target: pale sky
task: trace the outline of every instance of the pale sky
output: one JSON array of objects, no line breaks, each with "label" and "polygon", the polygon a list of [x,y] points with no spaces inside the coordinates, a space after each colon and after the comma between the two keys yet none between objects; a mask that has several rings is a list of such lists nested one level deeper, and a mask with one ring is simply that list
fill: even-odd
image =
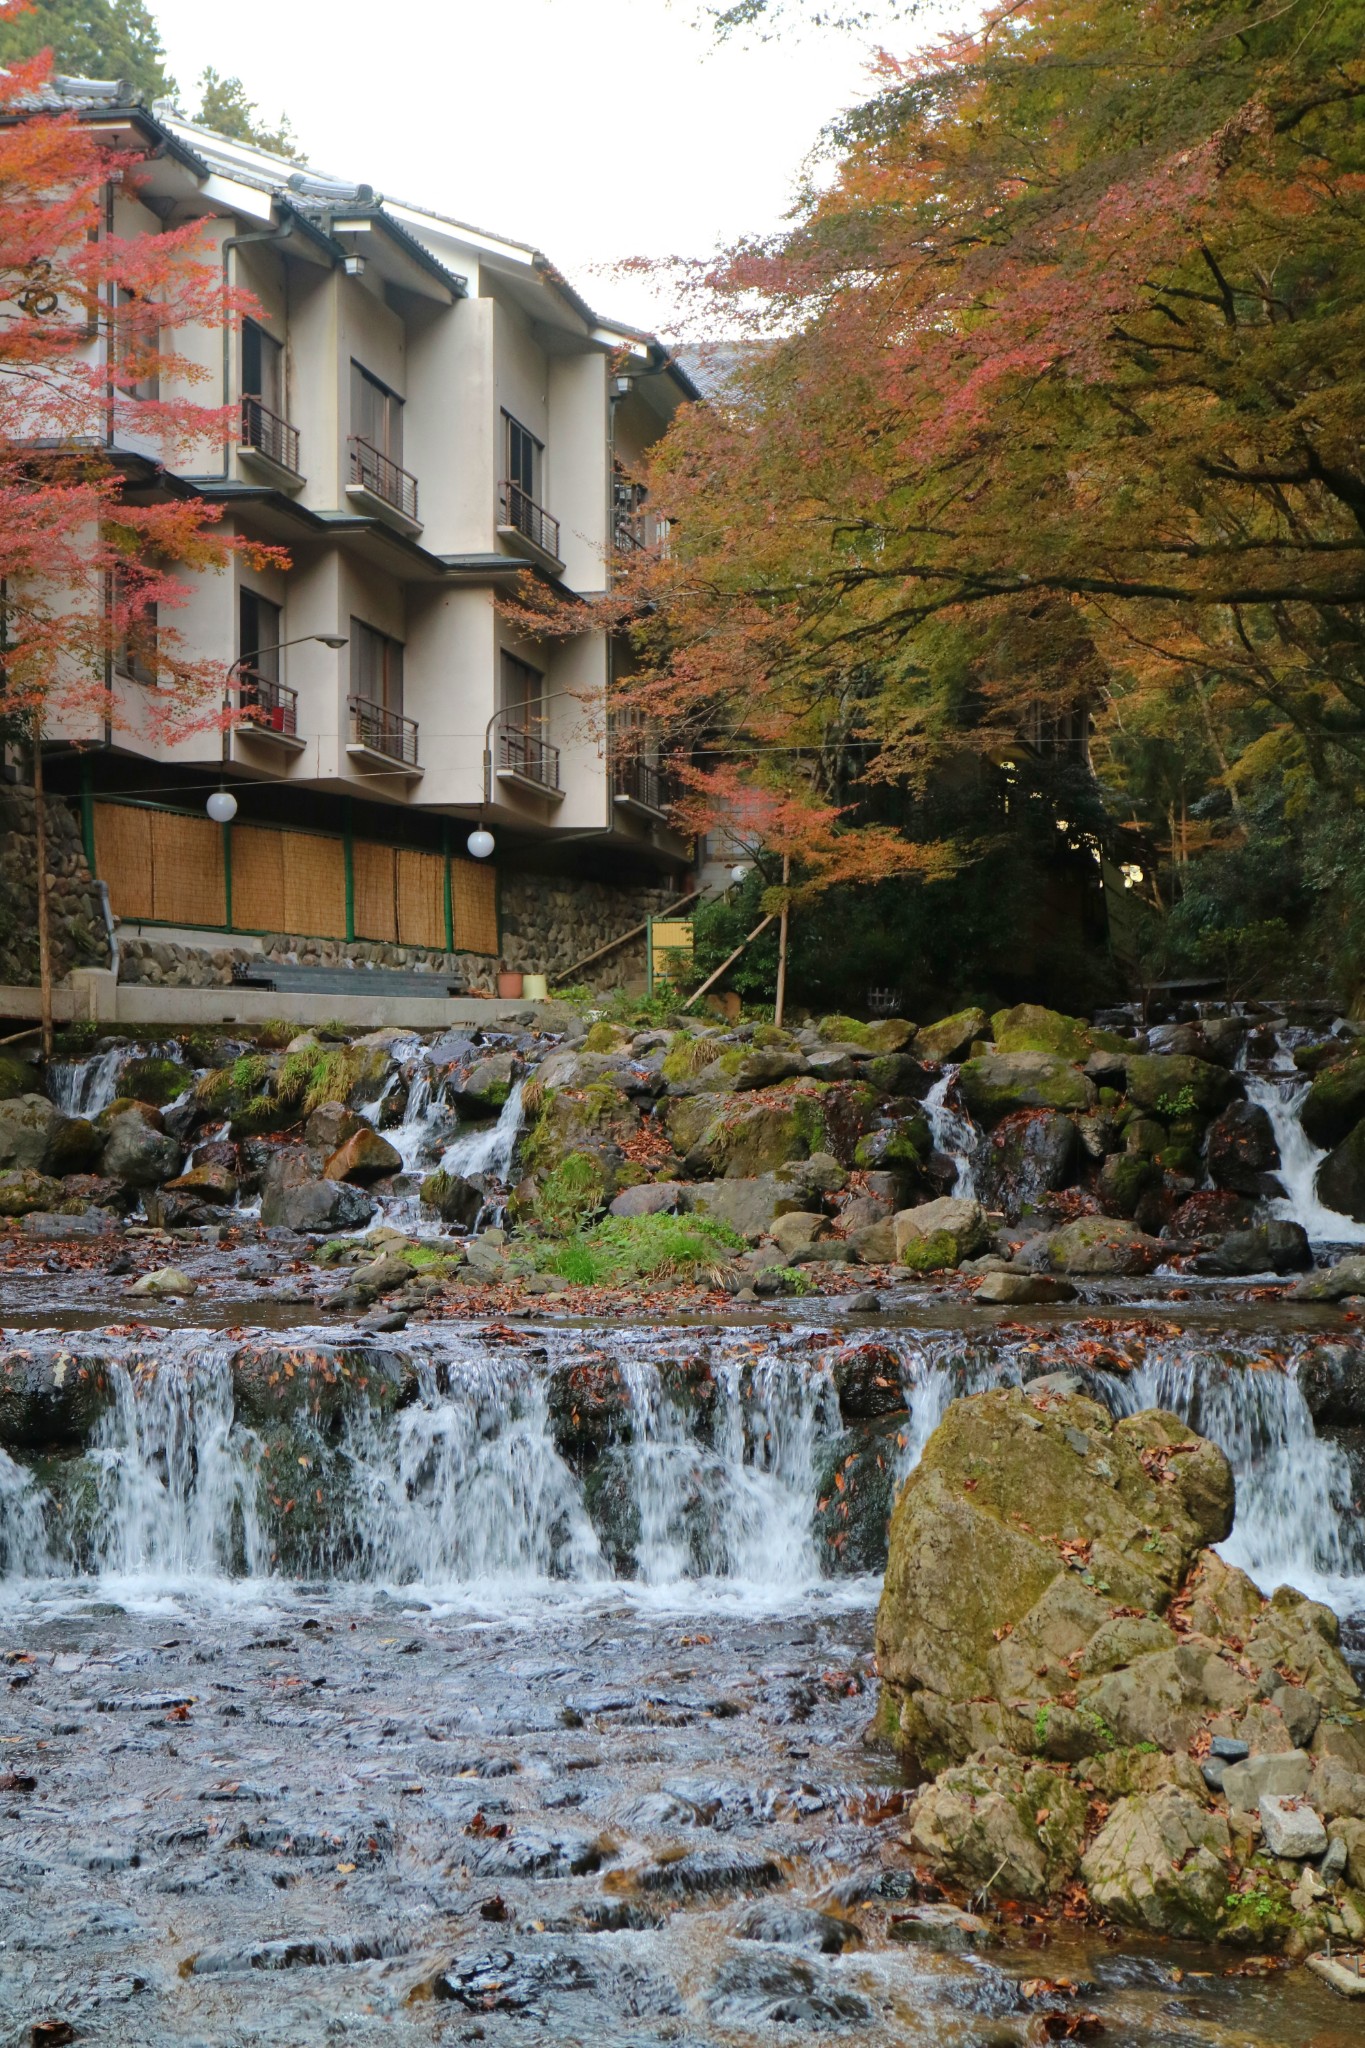
[{"label": "pale sky", "polygon": [[[604,267],[631,256],[703,255],[744,233],[772,230],[790,203],[804,159],[829,118],[867,95],[874,33],[803,31],[769,43],[720,44],[697,20],[697,0],[366,0],[236,0],[227,8],[196,0],[151,0],[186,109],[197,106],[194,84],[206,64],[239,76],[268,121],[286,112],[303,149],[315,165],[543,249],[601,312],[647,327],[667,322],[666,301],[648,279],[604,274]],[[899,54],[930,38],[926,19],[897,26],[888,19],[880,38]],[[971,19],[970,0],[933,0],[927,20]]]}]

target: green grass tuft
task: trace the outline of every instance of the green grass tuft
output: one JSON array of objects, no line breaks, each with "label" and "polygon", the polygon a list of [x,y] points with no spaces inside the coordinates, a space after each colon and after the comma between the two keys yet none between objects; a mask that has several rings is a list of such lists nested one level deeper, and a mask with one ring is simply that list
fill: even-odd
[{"label": "green grass tuft", "polygon": [[631,1218],[609,1217],[588,1231],[580,1232],[560,1245],[546,1248],[539,1261],[543,1268],[579,1285],[609,1285],[713,1269],[726,1263],[728,1254],[743,1248],[744,1240],[727,1226],[707,1217],[656,1215]]}]

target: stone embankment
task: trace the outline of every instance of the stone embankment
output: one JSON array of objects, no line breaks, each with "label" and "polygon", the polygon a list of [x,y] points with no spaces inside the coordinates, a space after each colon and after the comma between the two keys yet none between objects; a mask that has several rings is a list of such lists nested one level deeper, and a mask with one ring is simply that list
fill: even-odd
[{"label": "stone embankment", "polygon": [[1292,1955],[1365,1938],[1365,1702],[1340,1652],[1336,1616],[1284,1586],[1269,1598],[1211,1548],[1232,1529],[1235,1489],[1224,1454],[1172,1416],[1152,1410],[1118,1420],[1061,1382],[1043,1380],[953,1403],[896,1503],[876,1637],[882,1690],[875,1736],[895,1746],[921,1781],[903,1837],[917,1862],[963,1888],[1093,1912],[1124,1927]]}]

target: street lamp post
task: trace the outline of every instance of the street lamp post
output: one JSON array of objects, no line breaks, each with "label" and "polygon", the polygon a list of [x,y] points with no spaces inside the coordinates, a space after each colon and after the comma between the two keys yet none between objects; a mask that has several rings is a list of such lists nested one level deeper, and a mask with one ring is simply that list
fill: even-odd
[{"label": "street lamp post", "polygon": [[[235,679],[239,685],[244,679],[247,664],[257,661],[264,655],[275,654],[295,645],[318,643],[336,652],[348,644],[348,636],[324,633],[316,633],[296,637],[267,647],[255,649],[240,655],[231,663],[227,672],[225,688],[226,695],[230,698]],[[209,796],[206,805],[207,814],[215,823],[229,824],[237,812],[237,801],[230,791],[221,787]],[[229,754],[230,729],[224,729],[223,755],[226,762]]]}]

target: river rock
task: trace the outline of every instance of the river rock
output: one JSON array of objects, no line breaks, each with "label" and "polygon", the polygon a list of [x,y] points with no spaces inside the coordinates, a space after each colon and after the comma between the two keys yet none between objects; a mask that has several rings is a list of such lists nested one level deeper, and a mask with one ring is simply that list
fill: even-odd
[{"label": "river rock", "polygon": [[796,1210],[775,1217],[767,1233],[781,1251],[788,1256],[801,1249],[813,1246],[818,1239],[830,1237],[831,1227],[829,1218],[821,1214]]},{"label": "river rock", "polygon": [[1361,1121],[1330,1153],[1318,1168],[1315,1183],[1317,1195],[1324,1205],[1359,1222],[1365,1222],[1365,1121]]},{"label": "river rock", "polygon": [[1320,1816],[1302,1798],[1265,1794],[1258,1800],[1264,1849],[1272,1856],[1301,1861],[1322,1856],[1328,1847],[1326,1828]]},{"label": "river rock", "polygon": [[239,1184],[235,1173],[225,1165],[212,1162],[202,1162],[164,1184],[163,1193],[189,1195],[201,1202],[212,1206],[229,1207],[236,1201]]},{"label": "river rock", "polygon": [[972,1115],[981,1123],[993,1125],[1009,1114],[1026,1109],[1085,1112],[1095,1107],[1095,1089],[1077,1067],[1057,1056],[1042,1051],[983,1055],[970,1060],[959,1070],[958,1087]]},{"label": "river rock", "polygon": [[12,1051],[0,1051],[0,1101],[29,1094],[42,1095],[41,1084],[37,1070],[26,1060]]},{"label": "river rock", "polygon": [[1168,1247],[1125,1219],[1085,1215],[1040,1240],[1037,1249],[1031,1244],[1020,1255],[1021,1263],[1044,1263],[1055,1270],[1074,1275],[1107,1276],[1137,1276],[1151,1272],[1168,1254]]},{"label": "river rock", "polygon": [[345,1144],[347,1140],[362,1129],[371,1128],[359,1114],[342,1102],[333,1101],[321,1104],[311,1112],[304,1126],[303,1144],[319,1167]]},{"label": "river rock", "polygon": [[323,1178],[364,1185],[403,1170],[402,1157],[390,1143],[368,1124],[364,1124],[360,1129],[352,1133],[324,1164]]},{"label": "river rock", "polygon": [[1078,1291],[1070,1282],[1058,1277],[1042,1274],[997,1271],[984,1274],[977,1287],[976,1298],[980,1302],[998,1305],[1040,1305],[1074,1300]]},{"label": "river rock", "polygon": [[98,1165],[105,1142],[104,1133],[93,1123],[82,1117],[62,1118],[52,1130],[47,1153],[47,1168],[52,1174],[65,1175],[93,1170]]},{"label": "river rock", "polygon": [[1220,1276],[1245,1277],[1270,1272],[1281,1274],[1303,1270],[1312,1266],[1312,1250],[1306,1233],[1298,1223],[1279,1218],[1232,1232],[1218,1244],[1197,1256],[1193,1263],[1195,1272]]},{"label": "river rock", "polygon": [[165,1267],[144,1275],[134,1283],[128,1291],[131,1295],[161,1297],[175,1296],[186,1297],[197,1293],[199,1285],[179,1268]]},{"label": "river rock", "polygon": [[424,1178],[419,1189],[421,1206],[432,1210],[446,1222],[465,1229],[473,1228],[486,1203],[486,1193],[472,1180],[444,1169],[440,1169]]},{"label": "river rock", "polygon": [[181,1148],[174,1138],[152,1126],[137,1109],[129,1109],[110,1122],[101,1160],[101,1172],[139,1189],[157,1186],[177,1175],[181,1164]]},{"label": "river rock", "polygon": [[263,1196],[261,1214],[264,1224],[284,1227],[300,1233],[315,1233],[359,1228],[375,1214],[376,1205],[372,1198],[353,1185],[322,1179],[291,1186],[268,1186]]},{"label": "river rock", "polygon": [[623,1190],[609,1205],[609,1214],[620,1217],[636,1217],[674,1213],[683,1207],[688,1191],[683,1183],[675,1180],[640,1184]]},{"label": "river rock", "polygon": [[31,1168],[0,1170],[0,1217],[18,1218],[35,1211],[54,1212],[65,1199],[65,1191],[62,1181],[44,1175]]},{"label": "river rock", "polygon": [[987,1208],[1002,1211],[1009,1222],[1015,1222],[1041,1208],[1046,1194],[1070,1186],[1078,1172],[1081,1148],[1075,1123],[1067,1116],[1047,1111],[1021,1111],[1004,1118],[995,1127],[984,1150],[980,1180],[981,1199]]},{"label": "river rock", "polygon": [[1327,1342],[1319,1345],[1300,1358],[1297,1377],[1299,1387],[1315,1423],[1365,1424],[1365,1346],[1358,1342]]},{"label": "river rock", "polygon": [[48,1163],[52,1141],[63,1120],[62,1115],[46,1097],[35,1093],[19,1095],[0,1101],[0,1168],[44,1170]]},{"label": "river rock", "polygon": [[1206,1139],[1206,1159],[1209,1175],[1216,1186],[1254,1197],[1278,1191],[1278,1184],[1269,1185],[1281,1160],[1269,1115],[1262,1107],[1248,1102],[1233,1102],[1210,1124]]},{"label": "river rock", "polygon": [[1082,1860],[1081,1873],[1095,1907],[1121,1923],[1154,1934],[1213,1940],[1219,1933],[1227,1913],[1229,1837],[1227,1820],[1173,1785],[1119,1801]]},{"label": "river rock", "polygon": [[969,1008],[921,1028],[914,1038],[914,1053],[920,1060],[940,1065],[963,1059],[969,1052],[973,1043],[988,1037],[989,1019],[983,1008]]},{"label": "river rock", "polygon": [[115,1396],[107,1360],[97,1355],[84,1356],[66,1340],[48,1344],[35,1342],[0,1350],[0,1444],[11,1450],[84,1448],[95,1425]]},{"label": "river rock", "polygon": [[1355,1296],[1365,1296],[1365,1253],[1347,1255],[1325,1270],[1307,1273],[1290,1287],[1289,1294],[1296,1299],[1336,1302]]},{"label": "river rock", "polygon": [[911,1850],[949,1880],[972,1889],[994,1885],[1013,1898],[1041,1899],[1073,1875],[1085,1830],[1087,1802],[1078,1788],[1043,1765],[1003,1757],[997,1762],[976,1761],[943,1772],[915,1803],[909,1831]]},{"label": "river rock", "polygon": [[896,1262],[924,1272],[954,1266],[983,1249],[989,1237],[982,1205],[974,1201],[945,1197],[898,1212],[893,1220]]},{"label": "river rock", "polygon": [[1040,1052],[1054,1054],[1069,1062],[1083,1062],[1094,1049],[1095,1039],[1090,1026],[1082,1019],[1026,1003],[995,1013],[991,1020],[991,1035],[998,1053]]},{"label": "river rock", "polygon": [[898,1354],[885,1344],[869,1342],[843,1345],[828,1358],[827,1363],[838,1396],[841,1415],[846,1424],[904,1411],[907,1405]]},{"label": "river rock", "polygon": [[519,1057],[511,1052],[500,1052],[476,1061],[464,1074],[453,1076],[447,1092],[462,1112],[475,1116],[493,1115],[501,1110],[523,1070]]}]

